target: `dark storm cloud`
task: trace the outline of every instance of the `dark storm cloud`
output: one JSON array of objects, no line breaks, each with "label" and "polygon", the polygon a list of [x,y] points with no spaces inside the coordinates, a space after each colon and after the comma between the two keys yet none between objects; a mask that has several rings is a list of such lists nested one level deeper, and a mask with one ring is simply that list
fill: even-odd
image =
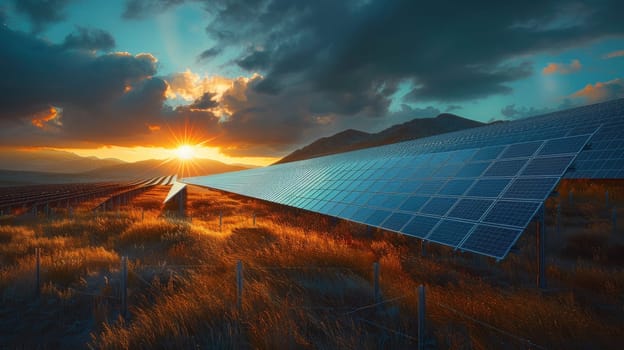
[{"label": "dark storm cloud", "polygon": [[220,48],[216,47],[212,47],[212,48],[205,50],[201,53],[198,55],[197,60],[200,61],[208,60],[220,54],[222,51]]},{"label": "dark storm cloud", "polygon": [[157,71],[157,59],[149,54],[112,53],[97,55],[90,51],[68,49],[64,43],[56,45],[27,34],[0,27],[0,76],[0,92],[0,144],[6,145],[71,147],[77,146],[124,145],[162,145],[165,126],[175,126],[190,118],[208,132],[215,130],[216,118],[209,112],[196,112],[188,110],[173,110],[164,104],[168,85],[163,79],[154,76]]},{"label": "dark storm cloud", "polygon": [[509,83],[527,77],[533,69],[530,63],[518,61],[517,57],[539,51],[554,51],[613,34],[621,35],[624,30],[613,15],[624,7],[620,1],[570,4],[564,1],[506,2],[441,2],[426,3],[407,1],[340,2],[328,1],[305,3],[282,0],[268,1],[215,1],[209,10],[215,13],[215,19],[208,27],[208,33],[232,33],[221,45],[236,45],[247,41],[262,49],[245,51],[236,62],[242,67],[254,71],[264,71],[267,83],[257,85],[261,90],[273,93],[293,84],[308,84],[316,89],[338,92],[365,90],[395,83],[400,80],[410,80],[415,86],[409,97],[415,100],[459,101],[512,92]]},{"label": "dark storm cloud", "polygon": [[111,51],[115,46],[115,41],[111,34],[103,30],[90,28],[77,27],[75,31],[66,36],[63,43],[63,47],[69,49],[79,49],[94,50]]},{"label": "dark storm cloud", "polygon": [[31,22],[32,26],[34,32],[40,32],[46,25],[63,20],[65,17],[65,7],[74,0],[13,0],[14,6],[17,12],[27,16]]},{"label": "dark storm cloud", "polygon": [[215,100],[216,93],[206,92],[200,98],[196,100],[190,106],[189,104],[189,108],[194,109],[198,109],[202,110],[211,109],[217,107],[218,107],[219,103]]},{"label": "dark storm cloud", "polygon": [[[408,98],[423,101],[460,101],[485,97],[495,94],[506,94],[512,91],[509,83],[526,77],[534,71],[530,63],[519,61],[517,57],[542,51],[556,51],[583,44],[591,40],[624,33],[617,14],[624,13],[624,2],[616,0],[598,2],[582,1],[571,3],[563,0],[502,2],[498,1],[467,2],[455,1],[418,2],[414,1],[326,1],[304,2],[285,0],[224,0],[202,1],[206,4],[205,9],[215,15],[207,29],[220,43],[219,48],[231,45],[251,45],[235,62],[244,69],[263,72],[265,81],[255,86],[261,91],[275,94],[296,84],[331,93],[353,92],[357,95],[365,96],[361,91],[378,90],[383,86],[392,86],[403,79],[412,82],[415,86]],[[126,7],[135,15],[166,9],[184,0],[130,0]]]}]

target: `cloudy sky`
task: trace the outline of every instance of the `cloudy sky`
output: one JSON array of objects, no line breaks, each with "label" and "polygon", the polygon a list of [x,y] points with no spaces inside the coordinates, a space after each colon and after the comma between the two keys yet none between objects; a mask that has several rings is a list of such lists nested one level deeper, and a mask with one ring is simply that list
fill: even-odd
[{"label": "cloudy sky", "polygon": [[350,128],[373,132],[414,118],[433,117],[444,111],[485,122],[497,119],[513,119],[624,96],[624,1],[470,1],[314,0],[0,0],[0,148],[46,147],[72,150],[81,155],[112,156],[128,160],[167,156],[167,150],[184,142],[203,145],[202,155],[229,162],[265,164],[317,138]]}]

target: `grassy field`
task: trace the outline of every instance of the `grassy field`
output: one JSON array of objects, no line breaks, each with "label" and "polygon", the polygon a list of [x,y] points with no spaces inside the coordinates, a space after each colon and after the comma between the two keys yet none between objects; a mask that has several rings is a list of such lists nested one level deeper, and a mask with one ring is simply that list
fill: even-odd
[{"label": "grassy field", "polygon": [[[191,186],[188,195],[188,219],[177,219],[161,206],[168,188],[159,186],[138,196],[129,206],[105,214],[78,209],[71,218],[60,210],[53,220],[29,217],[1,218],[0,232],[0,348],[92,348],[101,349],[208,348],[311,349],[409,349],[417,347],[417,286],[426,285],[427,349],[540,349],[614,349],[622,347],[624,323],[624,221],[614,233],[612,222],[612,206],[624,208],[624,186],[620,182],[562,182],[558,196],[547,202],[547,290],[535,288],[536,265],[535,234],[531,226],[518,243],[518,250],[500,262],[430,244],[422,258],[419,240],[315,214]],[[124,320],[120,315],[120,257],[129,258],[128,291],[129,316]],[[374,306],[373,265],[380,263],[380,284],[383,303]],[[35,248],[41,248],[41,296],[35,297]],[[243,262],[242,306],[237,306],[236,262]],[[557,206],[562,213],[557,233]],[[609,191],[609,204],[605,199],[605,190]]]}]

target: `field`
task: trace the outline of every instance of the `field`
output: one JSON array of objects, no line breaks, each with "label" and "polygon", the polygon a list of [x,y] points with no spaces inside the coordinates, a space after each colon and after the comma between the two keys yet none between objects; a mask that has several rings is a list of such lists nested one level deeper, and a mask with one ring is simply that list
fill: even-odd
[{"label": "field", "polygon": [[[29,215],[0,217],[0,349],[25,348],[51,349],[60,348],[129,349],[175,348],[344,349],[410,349],[418,347],[418,285],[426,286],[426,349],[620,349],[624,336],[624,222],[613,225],[624,213],[624,202],[624,186],[621,182],[567,181],[560,184],[559,195],[548,200],[546,211],[547,289],[536,288],[536,236],[532,225],[518,242],[517,249],[501,262],[431,244],[421,249],[420,240],[340,220],[238,196],[195,187],[188,189],[188,218],[177,218],[172,208],[165,208],[161,203],[169,188],[157,185],[116,210],[105,212],[89,210],[89,203],[72,215],[60,208],[51,218]],[[122,318],[120,257],[128,257],[128,311]],[[40,290],[36,288],[36,248],[40,248]],[[374,264],[378,262],[380,295],[375,299]],[[237,263],[242,265],[242,290],[237,282]]]}]

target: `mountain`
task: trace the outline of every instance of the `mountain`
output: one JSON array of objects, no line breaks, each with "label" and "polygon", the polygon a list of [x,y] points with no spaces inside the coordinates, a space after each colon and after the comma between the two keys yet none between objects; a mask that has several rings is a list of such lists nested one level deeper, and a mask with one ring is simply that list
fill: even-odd
[{"label": "mountain", "polygon": [[344,152],[351,147],[358,144],[366,141],[371,138],[372,134],[352,129],[348,129],[332,136],[319,139],[309,145],[295,151],[276,162],[275,164],[284,163],[305,159],[336,153]]},{"label": "mountain", "polygon": [[79,175],[93,178],[119,181],[140,178],[145,178],[175,174],[181,177],[207,175],[247,169],[246,167],[226,164],[221,162],[207,159],[195,159],[189,162],[182,162],[176,159],[168,160],[148,160],[131,163],[118,164],[99,168]]},{"label": "mountain", "polygon": [[434,118],[416,119],[400,124],[392,126],[380,132],[372,134],[356,130],[351,129],[341,132],[329,137],[325,137],[313,142],[306,146],[291,153],[274,164],[284,163],[354,150],[383,145],[425,137],[471,128],[482,126],[486,124],[448,113],[443,113]]},{"label": "mountain", "polygon": [[102,159],[94,157],[82,157],[70,152],[47,149],[24,150],[6,149],[0,149],[0,169],[12,171],[59,173],[77,173],[90,171],[102,167],[123,164],[124,162],[120,160],[111,158],[106,159]]}]

